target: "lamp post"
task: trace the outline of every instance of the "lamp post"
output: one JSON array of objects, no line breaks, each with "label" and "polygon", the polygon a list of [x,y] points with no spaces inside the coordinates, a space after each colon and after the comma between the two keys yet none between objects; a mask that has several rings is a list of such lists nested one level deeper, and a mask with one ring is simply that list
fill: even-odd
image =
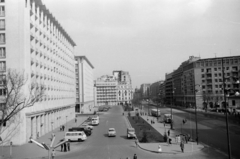
[{"label": "lamp post", "polygon": [[66,116],[66,131],[67,129],[67,117],[69,116]]},{"label": "lamp post", "polygon": [[172,98],[171,111],[171,128],[173,131],[173,114],[172,110],[174,98],[174,90],[177,88],[173,88],[172,94]]},{"label": "lamp post", "polygon": [[228,151],[228,155],[229,159],[231,159],[231,151],[230,138],[229,133],[228,118],[227,110],[226,97],[226,87],[225,78],[225,74],[223,64],[223,58],[221,59],[222,61],[221,60],[222,64],[222,77],[223,85],[224,99],[225,115],[226,123],[227,137]]},{"label": "lamp post", "polygon": [[198,129],[198,125],[197,110],[197,100],[196,97],[197,99],[196,94],[198,91],[196,88],[196,86],[202,87],[200,86],[202,85],[196,84],[195,83],[195,79],[194,82],[194,91],[195,105],[195,114],[196,128],[196,141],[198,145],[199,140]]}]

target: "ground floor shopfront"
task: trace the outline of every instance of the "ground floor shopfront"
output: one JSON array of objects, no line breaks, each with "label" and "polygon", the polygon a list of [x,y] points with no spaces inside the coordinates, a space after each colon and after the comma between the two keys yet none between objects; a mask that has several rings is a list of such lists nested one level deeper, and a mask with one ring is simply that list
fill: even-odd
[{"label": "ground floor shopfront", "polygon": [[75,110],[74,105],[69,105],[71,106],[68,106],[47,110],[41,112],[37,112],[29,114],[26,115],[26,140],[29,140],[30,136],[31,137],[35,139],[47,133],[52,131],[60,126],[65,124],[69,121],[75,118]]}]

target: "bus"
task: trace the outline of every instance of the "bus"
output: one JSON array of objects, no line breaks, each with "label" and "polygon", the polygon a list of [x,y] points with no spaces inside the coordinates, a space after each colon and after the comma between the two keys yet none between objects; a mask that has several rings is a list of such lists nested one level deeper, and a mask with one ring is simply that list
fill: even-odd
[{"label": "bus", "polygon": [[151,112],[152,116],[160,117],[161,115],[161,111],[158,109],[151,109]]}]

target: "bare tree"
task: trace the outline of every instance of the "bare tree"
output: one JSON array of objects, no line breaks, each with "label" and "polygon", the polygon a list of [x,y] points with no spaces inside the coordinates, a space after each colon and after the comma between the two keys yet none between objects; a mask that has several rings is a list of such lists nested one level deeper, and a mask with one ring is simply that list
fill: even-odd
[{"label": "bare tree", "polygon": [[[14,132],[8,130],[10,124],[14,122],[19,121],[19,112],[28,107],[29,107],[33,106],[36,102],[40,102],[43,98],[45,94],[45,88],[43,84],[39,84],[35,82],[33,82],[27,87],[25,87],[27,83],[27,79],[23,72],[19,72],[15,70],[11,69],[9,69],[6,73],[1,75],[0,84],[0,137],[3,133],[4,132],[9,131],[9,133],[13,133]],[[27,93],[24,93],[24,89],[28,89]],[[7,124],[5,123],[10,122]],[[12,135],[7,135],[10,136]]]},{"label": "bare tree", "polygon": [[212,99],[212,93],[208,93],[207,92],[203,93],[203,97],[202,95],[203,100],[204,104],[203,102],[204,106],[203,104],[203,110],[204,108],[206,112],[208,108],[208,106],[209,104]]}]

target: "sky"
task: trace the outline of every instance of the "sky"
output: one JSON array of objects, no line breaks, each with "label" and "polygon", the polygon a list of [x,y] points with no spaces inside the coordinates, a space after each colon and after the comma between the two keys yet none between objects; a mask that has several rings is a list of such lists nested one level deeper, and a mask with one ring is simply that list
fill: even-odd
[{"label": "sky", "polygon": [[179,67],[181,63],[189,59],[189,56],[194,56],[201,57],[201,59],[208,58],[240,55],[240,0],[43,0],[43,2],[53,15],[59,22],[77,45],[75,48],[75,55],[82,55],[87,57],[94,67],[94,80],[103,75],[111,75],[113,70],[129,71],[132,81],[133,88],[139,88],[142,83],[153,83],[157,81],[165,79],[165,74],[171,72]]}]

